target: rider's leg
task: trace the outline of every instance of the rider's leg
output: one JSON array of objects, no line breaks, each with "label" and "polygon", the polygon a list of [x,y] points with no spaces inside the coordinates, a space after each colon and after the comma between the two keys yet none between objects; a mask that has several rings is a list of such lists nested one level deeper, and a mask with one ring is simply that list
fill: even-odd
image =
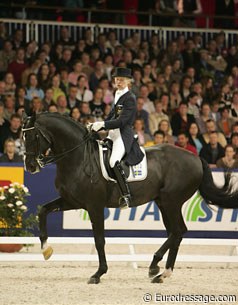
[{"label": "rider's leg", "polygon": [[131,201],[131,197],[129,188],[123,168],[121,166],[120,161],[123,157],[125,154],[125,149],[124,144],[121,138],[121,137],[116,138],[113,142],[112,152],[110,160],[110,165],[113,170],[121,192],[121,197],[119,201],[119,206],[121,209],[129,207],[130,201]]}]

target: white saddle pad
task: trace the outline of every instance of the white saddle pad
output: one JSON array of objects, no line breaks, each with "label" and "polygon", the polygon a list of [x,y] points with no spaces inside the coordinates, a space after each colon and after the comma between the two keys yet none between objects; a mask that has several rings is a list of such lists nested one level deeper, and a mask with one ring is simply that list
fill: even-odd
[{"label": "white saddle pad", "polygon": [[[145,151],[143,147],[140,147],[140,148],[144,154],[144,158],[143,159],[139,164],[132,166],[129,167],[130,169],[129,177],[127,179],[128,182],[142,181],[142,180],[146,179],[147,175],[147,161]],[[100,141],[96,141],[98,142],[99,152],[99,157],[102,174],[105,179],[108,180],[116,182],[116,180],[110,177],[109,176],[104,163],[103,156],[103,150],[105,149],[100,143]]]}]

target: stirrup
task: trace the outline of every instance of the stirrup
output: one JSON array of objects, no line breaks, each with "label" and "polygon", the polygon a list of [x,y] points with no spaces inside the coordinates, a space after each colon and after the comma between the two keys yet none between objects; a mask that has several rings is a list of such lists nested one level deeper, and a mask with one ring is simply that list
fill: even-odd
[{"label": "stirrup", "polygon": [[131,200],[129,199],[131,199],[130,195],[123,195],[125,196],[121,196],[119,200],[119,207],[122,211],[122,209],[126,209],[130,207]]}]

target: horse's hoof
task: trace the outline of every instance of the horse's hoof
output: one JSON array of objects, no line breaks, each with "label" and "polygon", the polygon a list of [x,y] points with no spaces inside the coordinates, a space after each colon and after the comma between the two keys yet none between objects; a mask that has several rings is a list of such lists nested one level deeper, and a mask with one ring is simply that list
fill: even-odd
[{"label": "horse's hoof", "polygon": [[49,246],[44,250],[42,252],[45,260],[47,260],[52,256],[53,252],[53,248],[50,246]]},{"label": "horse's hoof", "polygon": [[100,278],[98,277],[91,277],[88,281],[87,283],[90,284],[96,284],[100,283]]},{"label": "horse's hoof", "polygon": [[163,278],[162,280],[161,274],[155,277],[151,280],[151,283],[163,283]]},{"label": "horse's hoof", "polygon": [[158,266],[155,268],[150,268],[149,271],[148,276],[149,274],[149,278],[152,278],[159,274],[160,270],[160,267]]}]

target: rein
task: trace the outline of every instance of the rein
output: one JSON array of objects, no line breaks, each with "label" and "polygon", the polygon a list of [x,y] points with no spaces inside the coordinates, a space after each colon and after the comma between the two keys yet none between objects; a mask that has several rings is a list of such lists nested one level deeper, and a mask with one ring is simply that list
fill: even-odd
[{"label": "rein", "polygon": [[25,128],[22,129],[23,133],[32,130],[36,130],[37,150],[39,154],[36,156],[36,153],[32,152],[25,152],[25,155],[33,155],[35,156],[38,163],[41,168],[45,167],[45,166],[56,162],[62,159],[72,152],[78,148],[83,144],[88,142],[88,140],[92,137],[91,133],[88,133],[84,136],[82,141],[77,145],[72,148],[65,151],[61,153],[51,156],[47,156],[42,153],[40,153],[40,143],[38,131],[45,140],[50,144],[52,144],[49,138],[38,126],[33,126],[35,127]]}]

